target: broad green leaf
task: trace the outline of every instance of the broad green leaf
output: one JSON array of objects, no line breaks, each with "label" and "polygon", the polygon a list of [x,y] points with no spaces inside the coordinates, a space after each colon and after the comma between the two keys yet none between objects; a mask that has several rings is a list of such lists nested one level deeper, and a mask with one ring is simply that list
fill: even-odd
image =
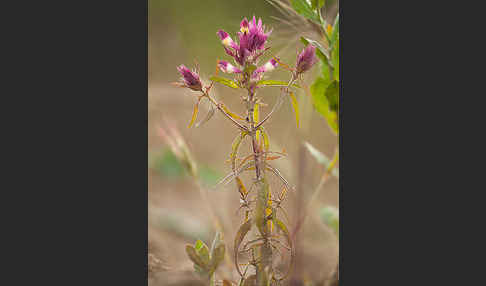
[{"label": "broad green leaf", "polygon": [[326,51],[319,42],[303,37],[300,38],[300,39],[303,44],[307,46],[309,44],[310,44],[316,47],[316,54],[317,56],[324,64],[329,65],[329,62],[327,54],[328,54]]},{"label": "broad green leaf", "polygon": [[[289,84],[288,83],[284,81],[274,80],[261,80],[257,82],[257,86],[263,85],[264,86],[272,86],[285,87]],[[297,88],[301,88],[301,86],[296,84],[292,84],[292,86]]]},{"label": "broad green leaf", "polygon": [[339,84],[337,81],[333,81],[327,88],[325,95],[329,103],[329,107],[331,111],[333,111],[337,113],[339,110]]},{"label": "broad green leaf", "polygon": [[198,113],[200,100],[202,98],[199,98],[194,107],[194,108],[191,120],[188,126],[188,128],[192,128],[191,127],[193,124],[196,118]]},{"label": "broad green leaf", "polygon": [[[317,161],[319,163],[323,165],[328,169],[333,163],[334,160],[332,161],[324,154],[317,149],[309,143],[304,141],[304,145],[309,152]],[[338,170],[339,169],[333,168],[331,172],[332,176],[338,177]]]},{"label": "broad green leaf", "polygon": [[220,77],[214,76],[213,75],[210,79],[211,81],[215,81],[222,84],[235,89],[239,88],[239,86],[232,80]]},{"label": "broad green leaf", "polygon": [[322,219],[324,223],[331,227],[331,228],[335,233],[335,234],[339,236],[339,211],[335,208],[331,206],[326,206],[328,207],[323,207],[320,212],[321,216]]},{"label": "broad green leaf", "polygon": [[312,9],[321,9],[325,4],[325,0],[312,0]]},{"label": "broad green leaf", "polygon": [[[328,86],[330,86],[329,81],[319,76],[311,86],[310,91],[311,89],[312,100],[314,108],[326,119],[329,125],[334,132],[338,133],[338,117],[337,112],[330,109],[330,104],[326,95],[326,93],[328,90]],[[329,91],[332,93],[336,91],[334,85]],[[332,96],[336,96],[334,94],[329,94]],[[336,92],[339,92],[338,88]]]},{"label": "broad green leaf", "polygon": [[296,122],[298,128],[299,126],[299,108],[297,100],[293,92],[291,92],[289,93],[291,100],[291,101],[295,114]]},{"label": "broad green leaf", "polygon": [[290,0],[291,4],[295,11],[301,15],[309,19],[319,22],[319,19],[318,14],[316,10],[312,8],[312,5],[311,0]]}]

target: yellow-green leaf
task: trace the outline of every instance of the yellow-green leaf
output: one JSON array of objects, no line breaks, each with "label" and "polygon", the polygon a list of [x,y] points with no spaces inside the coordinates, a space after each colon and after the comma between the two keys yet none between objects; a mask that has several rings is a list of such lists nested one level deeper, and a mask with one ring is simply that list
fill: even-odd
[{"label": "yellow-green leaf", "polygon": [[264,129],[262,125],[260,128],[262,132],[261,132],[263,137],[264,147],[265,152],[268,152],[269,148],[269,139],[268,134],[265,129]]},{"label": "yellow-green leaf", "polygon": [[[257,86],[263,85],[264,86],[271,86],[284,87],[288,86],[288,82],[277,80],[261,80],[257,82]],[[297,84],[292,84],[292,86],[297,88],[301,88],[301,86]]]},{"label": "yellow-green leaf", "polygon": [[238,190],[242,195],[244,197],[246,196],[248,192],[247,191],[242,181],[239,177],[237,177],[235,178],[238,188]]},{"label": "yellow-green leaf", "polygon": [[194,123],[198,113],[200,100],[202,98],[199,98],[194,107],[194,108],[191,120],[188,126],[188,128],[191,128],[193,124]]},{"label": "yellow-green leaf", "polygon": [[229,115],[235,119],[239,120],[243,120],[245,119],[240,116],[232,112],[223,104],[221,105],[224,111],[229,114]]},{"label": "yellow-green leaf", "polygon": [[296,122],[298,128],[299,126],[299,109],[297,100],[293,92],[290,92],[289,95],[290,95],[292,104],[295,114]]},{"label": "yellow-green leaf", "polygon": [[[312,100],[314,108],[327,120],[328,124],[334,132],[338,133],[339,131],[337,107],[339,98],[339,91],[337,85],[329,84],[329,81],[319,76],[315,81],[310,88],[312,96]],[[329,102],[328,97],[336,101]]]},{"label": "yellow-green leaf", "polygon": [[215,81],[222,84],[235,89],[239,88],[239,86],[232,80],[220,77],[214,76],[213,75],[210,79],[211,81]]}]

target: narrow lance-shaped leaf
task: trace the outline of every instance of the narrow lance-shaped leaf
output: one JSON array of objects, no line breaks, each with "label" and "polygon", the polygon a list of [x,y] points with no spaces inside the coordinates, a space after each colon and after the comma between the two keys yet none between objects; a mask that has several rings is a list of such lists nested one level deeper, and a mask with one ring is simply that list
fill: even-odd
[{"label": "narrow lance-shaped leaf", "polygon": [[229,114],[229,115],[235,119],[239,120],[243,120],[245,119],[240,116],[232,112],[223,104],[221,104],[222,107],[225,112]]},{"label": "narrow lance-shaped leaf", "polygon": [[229,79],[224,78],[215,76],[213,76],[209,78],[211,79],[209,80],[214,81],[220,83],[227,86],[236,89],[240,87],[233,81]]},{"label": "narrow lance-shaped leaf", "polygon": [[[288,83],[284,81],[276,80],[261,80],[257,82],[257,86],[271,86],[284,87],[288,86]],[[301,86],[297,84],[292,84],[291,87],[301,88]]]},{"label": "narrow lance-shaped leaf", "polygon": [[[253,116],[253,120],[256,126],[257,123],[258,125],[259,119],[259,105],[257,102],[254,106]],[[258,145],[260,145],[260,130],[257,130],[256,133],[256,140]]]},{"label": "narrow lance-shaped leaf", "polygon": [[235,179],[237,184],[239,193],[245,198],[248,193],[248,192],[244,185],[242,181],[239,177],[236,177]]},{"label": "narrow lance-shaped leaf", "polygon": [[242,140],[247,134],[246,132],[241,132],[233,141],[232,146],[232,150],[230,154],[230,158],[232,166],[232,170],[235,171],[236,169],[236,158],[240,144],[241,144]]},{"label": "narrow lance-shaped leaf", "polygon": [[197,117],[198,112],[199,108],[199,102],[200,104],[201,97],[199,97],[198,100],[195,105],[194,108],[191,120],[188,126],[188,128],[191,128],[194,122]]},{"label": "narrow lance-shaped leaf", "polygon": [[319,22],[319,18],[316,10],[312,8],[311,0],[291,0],[290,2],[295,11],[301,15],[305,17],[314,21]]},{"label": "narrow lance-shaped leaf", "polygon": [[295,114],[296,122],[298,128],[299,126],[299,108],[297,100],[293,92],[290,92],[289,95],[291,99],[291,101]]},{"label": "narrow lance-shaped leaf", "polygon": [[259,129],[261,130],[262,138],[263,136],[264,151],[267,152],[269,151],[269,138],[268,134],[263,126],[260,126]]},{"label": "narrow lance-shaped leaf", "polygon": [[282,277],[278,278],[276,277],[277,280],[282,280],[286,278],[290,273],[291,268],[292,270],[294,259],[294,250],[291,238],[288,229],[284,223],[280,220],[279,219],[275,219],[276,225],[277,223],[277,228],[283,233],[287,241],[287,243],[291,250],[291,254],[290,263],[288,270]]},{"label": "narrow lance-shaped leaf", "polygon": [[243,240],[251,228],[252,224],[252,219],[248,219],[245,223],[242,224],[237,232],[236,237],[235,235],[234,245],[235,265],[237,270],[241,277],[242,276],[243,276],[239,267],[238,262],[238,250]]},{"label": "narrow lance-shaped leaf", "polygon": [[[335,160],[331,161],[328,157],[313,146],[309,143],[304,141],[304,145],[311,155],[316,159],[318,163],[323,165],[328,169],[332,167],[335,162]],[[338,177],[338,169],[334,168],[333,168],[331,172],[332,176]],[[337,157],[334,158],[337,159]]]}]

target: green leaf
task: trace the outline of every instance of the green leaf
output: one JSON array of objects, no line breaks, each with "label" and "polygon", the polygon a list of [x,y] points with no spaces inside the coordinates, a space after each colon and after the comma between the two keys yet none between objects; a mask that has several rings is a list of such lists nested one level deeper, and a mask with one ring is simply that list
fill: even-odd
[{"label": "green leaf", "polygon": [[210,263],[210,259],[209,250],[206,244],[200,240],[198,240],[195,245],[195,248],[198,255],[202,260],[205,265],[209,265]]},{"label": "green leaf", "polygon": [[204,166],[201,166],[199,173],[199,177],[205,185],[212,185],[216,184],[223,175],[215,170],[207,166],[203,165]]},{"label": "green leaf", "polygon": [[337,39],[334,46],[332,53],[332,62],[334,69],[333,75],[336,80],[339,81],[339,39]]},{"label": "green leaf", "polygon": [[197,240],[195,244],[195,249],[198,251],[202,248],[204,244],[201,240]]},{"label": "green leaf", "polygon": [[291,4],[295,11],[301,15],[309,19],[319,22],[319,18],[318,14],[316,10],[312,8],[312,5],[311,0],[290,0]]},{"label": "green leaf", "polygon": [[339,15],[338,13],[334,21],[333,28],[330,38],[331,41],[330,45],[331,49],[339,38]]},{"label": "green leaf", "polygon": [[194,107],[193,114],[190,122],[188,126],[188,128],[192,128],[191,127],[193,124],[197,116],[199,108],[200,98],[199,99],[196,103]]},{"label": "green leaf", "polygon": [[312,0],[312,9],[321,9],[325,4],[325,0]]},{"label": "green leaf", "polygon": [[239,88],[239,86],[232,80],[220,77],[214,76],[213,75],[210,79],[211,81],[215,81],[222,84],[235,89]]},{"label": "green leaf", "polygon": [[[263,85],[266,86],[274,86],[285,87],[289,84],[288,83],[284,81],[274,80],[261,80],[257,82],[257,86]],[[292,84],[292,86],[297,88],[301,88],[301,86],[296,84]]]},{"label": "green leaf", "polygon": [[331,111],[333,111],[337,113],[339,110],[339,84],[337,81],[333,81],[327,88],[325,95],[329,103],[329,107]]},{"label": "green leaf", "polygon": [[339,211],[335,208],[331,206],[326,206],[328,207],[323,207],[320,212],[321,217],[324,223],[330,227],[331,227],[335,234],[339,236]]},{"label": "green leaf", "polygon": [[[333,83],[329,84],[329,81],[319,76],[312,85],[310,89],[311,91],[313,106],[327,121],[332,130],[337,133],[339,132],[338,129],[339,128],[338,121],[338,112],[331,110],[331,106],[329,102],[328,97],[329,96],[333,98],[339,94],[339,90],[335,87],[339,85],[332,85]],[[325,94],[329,91],[329,95]],[[330,88],[328,91],[328,86]]]},{"label": "green leaf", "polygon": [[[319,163],[323,165],[328,169],[332,162],[328,157],[313,146],[309,143],[304,141],[304,145],[309,152],[317,161]],[[333,168],[331,172],[332,176],[338,177],[338,169],[334,168]]]},{"label": "green leaf", "polygon": [[303,44],[307,46],[309,44],[310,44],[316,47],[316,54],[318,57],[324,64],[329,65],[328,59],[327,52],[324,48],[320,43],[314,40],[303,37],[300,38],[300,39]]},{"label": "green leaf", "polygon": [[180,178],[186,174],[185,168],[180,162],[175,155],[170,149],[166,149],[161,155],[154,157],[150,167],[155,170],[162,175],[167,177],[174,178]]},{"label": "green leaf", "polygon": [[192,245],[186,245],[186,252],[188,256],[191,260],[195,264],[201,268],[205,270],[207,269],[207,266],[201,258],[197,253],[195,249]]}]

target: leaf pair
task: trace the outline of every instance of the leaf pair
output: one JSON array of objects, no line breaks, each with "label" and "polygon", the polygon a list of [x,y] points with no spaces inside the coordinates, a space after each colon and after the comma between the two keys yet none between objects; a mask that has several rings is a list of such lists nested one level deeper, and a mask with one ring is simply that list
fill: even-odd
[{"label": "leaf pair", "polygon": [[220,233],[218,232],[215,237],[210,251],[205,243],[200,240],[197,240],[194,246],[190,245],[186,245],[186,252],[189,257],[194,264],[194,268],[198,274],[208,279],[212,276],[214,272],[224,258],[225,252],[225,246]]}]

